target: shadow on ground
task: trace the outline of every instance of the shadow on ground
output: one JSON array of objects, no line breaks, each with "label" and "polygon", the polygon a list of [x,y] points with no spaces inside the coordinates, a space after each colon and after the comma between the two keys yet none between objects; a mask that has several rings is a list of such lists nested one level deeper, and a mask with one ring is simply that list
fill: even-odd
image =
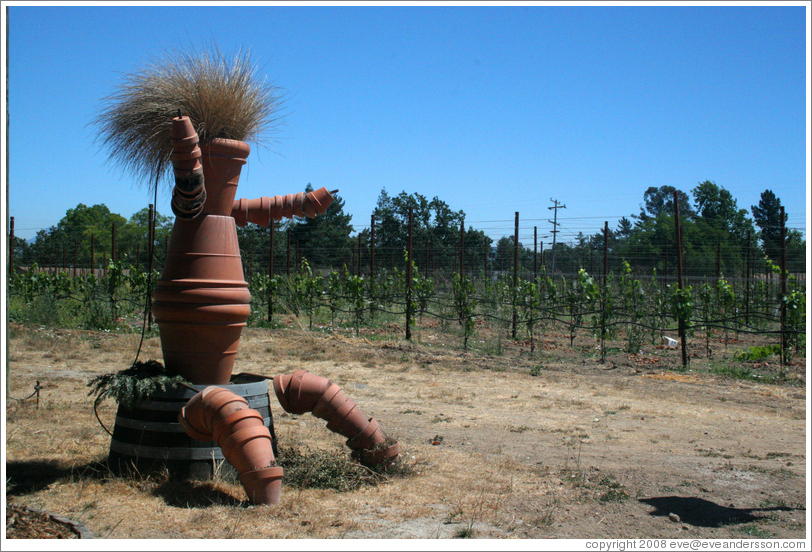
[{"label": "shadow on ground", "polygon": [[675,513],[683,523],[700,527],[715,527],[752,522],[763,518],[753,513],[777,511],[791,511],[796,509],[785,506],[780,506],[764,508],[740,508],[726,507],[707,500],[695,497],[666,496],[638,499],[641,502],[652,506],[656,509],[649,514],[653,516],[668,516]]},{"label": "shadow on ground", "polygon": [[231,495],[216,488],[212,483],[195,481],[173,481],[169,480],[159,485],[153,490],[152,494],[163,499],[167,505],[182,508],[204,508],[217,505],[236,506],[247,506],[247,503],[242,501]]},{"label": "shadow on ground", "polygon": [[241,505],[242,501],[218,489],[211,482],[178,480],[168,479],[166,474],[154,476],[135,473],[119,474],[111,470],[105,459],[80,465],[67,465],[52,459],[22,461],[10,461],[6,463],[7,496],[19,496],[41,491],[60,480],[71,478],[78,478],[98,480],[128,479],[134,482],[143,490],[147,490],[156,496],[162,498],[168,505],[178,507],[206,507],[218,504],[225,505]]},{"label": "shadow on ground", "polygon": [[42,460],[18,461],[10,461],[6,462],[7,495],[14,495],[25,494],[39,491],[59,480],[70,475],[73,471],[71,467],[67,467],[55,460]]}]

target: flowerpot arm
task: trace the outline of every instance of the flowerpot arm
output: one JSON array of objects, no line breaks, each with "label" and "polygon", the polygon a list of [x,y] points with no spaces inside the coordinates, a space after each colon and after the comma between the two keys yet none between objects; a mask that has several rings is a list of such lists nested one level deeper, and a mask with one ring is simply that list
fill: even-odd
[{"label": "flowerpot arm", "polygon": [[330,192],[323,187],[317,190],[307,193],[302,192],[295,194],[280,195],[273,197],[263,197],[255,199],[241,199],[234,201],[231,214],[237,225],[243,227],[249,223],[253,223],[263,226],[269,226],[272,220],[281,220],[282,218],[305,217],[313,218],[319,214],[323,214],[334,199],[333,195],[337,190]]},{"label": "flowerpot arm", "polygon": [[178,217],[184,219],[194,218],[201,213],[206,199],[206,191],[204,183],[203,167],[201,161],[202,153],[198,144],[199,138],[189,118],[184,116],[174,118],[170,140],[172,151],[171,160],[173,165],[175,180],[175,187],[173,188],[171,206],[173,213]]}]

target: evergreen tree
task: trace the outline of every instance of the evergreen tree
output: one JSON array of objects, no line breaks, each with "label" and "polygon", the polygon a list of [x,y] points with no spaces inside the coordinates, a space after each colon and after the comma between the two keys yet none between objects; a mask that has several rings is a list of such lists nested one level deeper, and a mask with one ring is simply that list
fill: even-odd
[{"label": "evergreen tree", "polygon": [[[452,270],[458,263],[460,240],[460,228],[465,216],[463,211],[454,211],[443,201],[436,197],[430,201],[420,194],[408,194],[404,191],[392,198],[384,188],[380,195],[374,212],[376,219],[376,250],[386,262],[398,267],[402,266],[403,252],[407,248],[409,207],[413,209],[413,260],[421,267],[431,266],[436,269]],[[483,235],[471,234],[472,244],[468,243],[468,233],[466,233],[466,251],[484,250],[484,243],[489,240]],[[429,259],[425,258],[427,248]]]},{"label": "evergreen tree", "polygon": [[692,216],[695,214],[693,209],[690,205],[688,195],[672,186],[666,185],[658,188],[654,187],[649,187],[644,193],[644,203],[645,207],[641,204],[639,216],[632,215],[633,218],[638,218],[641,223],[650,218],[655,218],[662,214],[673,214],[674,210],[673,200],[674,192],[677,192],[681,216]]},{"label": "evergreen tree", "polygon": [[[341,268],[347,253],[353,246],[353,242],[350,238],[353,228],[351,222],[352,216],[343,211],[345,201],[337,195],[324,213],[313,218],[296,218],[290,223],[291,240],[297,244],[300,257],[306,259],[312,268]],[[313,191],[313,187],[309,182],[305,190],[308,193]]]},{"label": "evergreen tree", "polygon": [[781,223],[780,218],[780,212],[781,202],[772,191],[768,189],[761,193],[759,204],[751,207],[751,209],[756,226],[760,229],[760,237],[767,257],[777,263],[780,256],[780,227]]}]

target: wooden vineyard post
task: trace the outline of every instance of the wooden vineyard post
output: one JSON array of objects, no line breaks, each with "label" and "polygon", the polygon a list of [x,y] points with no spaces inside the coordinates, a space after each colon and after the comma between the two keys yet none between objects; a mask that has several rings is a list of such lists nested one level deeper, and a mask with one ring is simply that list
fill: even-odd
[{"label": "wooden vineyard post", "polygon": [[8,248],[9,262],[9,275],[14,275],[14,244],[15,238],[14,234],[15,226],[15,221],[14,217],[10,217],[9,230],[9,244]]},{"label": "wooden vineyard post", "polygon": [[745,265],[745,324],[749,327],[750,297],[750,286],[751,264],[751,231],[748,229],[747,236],[747,243]]},{"label": "wooden vineyard post", "polygon": [[537,226],[534,226],[534,270],[533,274],[534,282],[538,277],[538,258],[537,245],[538,241],[537,232]]},{"label": "wooden vineyard post", "polygon": [[604,232],[603,270],[603,286],[605,289],[607,285],[608,271],[608,232],[609,234],[608,225],[608,221],[605,221]]},{"label": "wooden vineyard post", "polygon": [[512,329],[511,334],[514,341],[517,337],[518,316],[517,307],[518,283],[519,254],[518,253],[518,246],[519,242],[518,238],[519,230],[519,212],[515,212],[514,233],[514,259],[513,282],[513,286],[512,301],[513,305],[512,320]]},{"label": "wooden vineyard post", "polygon": [[371,216],[370,249],[370,277],[374,279],[375,271],[375,216],[373,213]]},{"label": "wooden vineyard post", "polygon": [[605,221],[604,230],[604,243],[603,272],[602,284],[601,303],[600,329],[601,335],[601,362],[606,362],[606,348],[605,344],[606,326],[606,318],[605,314],[606,304],[606,299],[608,295],[608,291],[607,287],[608,283],[608,238],[609,234],[608,221]]},{"label": "wooden vineyard post", "polygon": [[92,233],[91,235],[90,258],[90,274],[93,275],[95,274],[94,270],[95,256],[95,237]]},{"label": "wooden vineyard post", "polygon": [[427,278],[430,273],[430,259],[429,236],[427,235],[425,239],[424,253],[425,263],[425,274]]},{"label": "wooden vineyard post", "polygon": [[[148,272],[147,281],[147,313],[148,331],[152,331],[152,316],[151,307],[152,303],[153,273],[155,229],[154,220],[154,204],[149,204],[148,219],[148,236],[149,240],[148,247],[148,264],[147,268]],[[92,268],[93,246],[92,235],[91,238],[91,270]]]},{"label": "wooden vineyard post", "polygon": [[412,256],[413,234],[413,207],[409,207],[408,220],[408,232],[406,268],[406,280],[405,284],[406,288],[406,339],[411,340],[412,306]]},{"label": "wooden vineyard post", "polygon": [[[679,202],[678,191],[674,191],[674,198],[675,224],[675,231],[677,247],[677,271],[678,289],[681,293],[683,289],[683,280],[682,235],[680,221]],[[686,369],[688,364],[686,334],[686,322],[680,310],[678,321],[678,334],[681,344],[682,365]]]},{"label": "wooden vineyard post", "polygon": [[115,223],[111,223],[111,261],[114,265],[116,262],[116,228]]},{"label": "wooden vineyard post", "polygon": [[272,322],[273,312],[273,284],[271,283],[274,277],[274,263],[275,241],[275,221],[271,220],[269,226],[270,230],[269,249],[269,267],[268,271],[269,281],[269,287],[267,291],[268,309],[267,319],[269,323]]},{"label": "wooden vineyard post", "polygon": [[[460,227],[460,247],[459,270],[459,274],[460,284],[464,286],[464,280],[465,276],[464,269],[464,219],[462,219]],[[464,325],[465,322],[463,314],[461,309],[459,317],[459,321],[460,325]]]},{"label": "wooden vineyard post", "polygon": [[780,315],[781,337],[781,375],[783,376],[784,369],[787,362],[787,356],[788,343],[786,330],[787,316],[786,308],[787,290],[786,251],[786,237],[785,210],[784,206],[780,206],[780,237],[781,241],[780,252]]},{"label": "wooden vineyard post", "polygon": [[460,269],[459,271],[461,280],[465,275],[464,264],[465,240],[464,242],[465,235],[464,222],[464,218],[462,218],[460,226],[460,258],[459,265]]},{"label": "wooden vineyard post", "polygon": [[358,235],[357,252],[358,257],[357,260],[357,272],[359,277],[363,277],[362,270],[362,236],[360,231]]}]

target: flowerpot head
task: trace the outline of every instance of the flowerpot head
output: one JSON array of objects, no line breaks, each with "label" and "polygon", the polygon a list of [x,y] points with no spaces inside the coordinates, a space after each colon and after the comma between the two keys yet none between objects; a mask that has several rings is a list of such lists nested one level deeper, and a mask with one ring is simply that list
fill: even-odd
[{"label": "flowerpot head", "polygon": [[[157,184],[171,166],[173,117],[189,117],[191,130],[198,134],[202,150],[207,142],[221,140],[265,144],[279,122],[278,110],[281,100],[271,82],[259,74],[247,51],[240,51],[228,56],[212,43],[212,47],[194,48],[186,51],[175,49],[164,52],[136,71],[124,75],[120,88],[106,97],[93,123],[96,127],[101,145],[109,150],[110,160],[142,181]],[[245,160],[246,151],[236,157]]]}]

